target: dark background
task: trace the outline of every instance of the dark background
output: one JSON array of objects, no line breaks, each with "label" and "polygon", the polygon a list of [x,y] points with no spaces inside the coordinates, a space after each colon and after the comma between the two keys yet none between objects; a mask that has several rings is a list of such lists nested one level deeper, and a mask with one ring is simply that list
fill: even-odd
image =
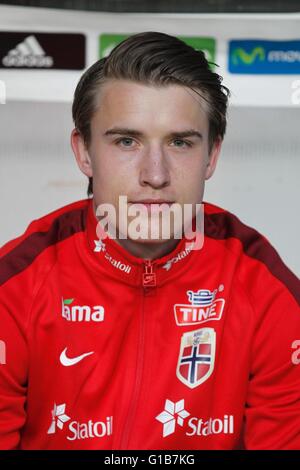
[{"label": "dark background", "polygon": [[300,0],[208,0],[9,0],[5,1],[0,1],[1,4],[49,8],[54,8],[93,11],[124,12],[142,12],[193,13],[256,13],[261,13],[300,12]]}]

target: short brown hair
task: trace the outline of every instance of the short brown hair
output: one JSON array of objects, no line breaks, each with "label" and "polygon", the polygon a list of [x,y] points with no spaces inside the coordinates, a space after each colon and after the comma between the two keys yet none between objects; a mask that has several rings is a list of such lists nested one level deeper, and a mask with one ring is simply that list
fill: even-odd
[{"label": "short brown hair", "polygon": [[[82,75],[75,91],[72,109],[73,120],[76,128],[81,134],[87,147],[90,145],[91,135],[90,122],[97,108],[97,95],[102,84],[111,79],[124,79],[146,84],[160,86],[175,84],[183,85],[192,89],[202,97],[208,104],[209,134],[209,150],[219,136],[222,140],[225,134],[227,119],[226,119],[228,100],[230,93],[227,87],[222,85],[222,77],[211,70],[210,65],[202,51],[198,51],[181,40],[173,36],[159,32],[143,32],[131,36],[116,46],[108,56],[97,61]],[[93,194],[93,180],[89,177],[88,195]]]}]

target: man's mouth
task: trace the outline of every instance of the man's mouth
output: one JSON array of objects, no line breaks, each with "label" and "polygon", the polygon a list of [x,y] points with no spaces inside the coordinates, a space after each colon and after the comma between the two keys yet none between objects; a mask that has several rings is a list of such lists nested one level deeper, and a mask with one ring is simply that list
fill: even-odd
[{"label": "man's mouth", "polygon": [[149,211],[156,212],[165,210],[169,210],[169,209],[175,201],[172,201],[160,199],[144,199],[146,200],[129,201],[129,204],[141,204]]}]

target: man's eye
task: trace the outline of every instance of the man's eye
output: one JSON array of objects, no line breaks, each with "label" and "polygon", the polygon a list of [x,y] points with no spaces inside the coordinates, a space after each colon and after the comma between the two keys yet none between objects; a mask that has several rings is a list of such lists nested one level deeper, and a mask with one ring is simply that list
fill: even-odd
[{"label": "man's eye", "polygon": [[132,138],[123,137],[123,138],[118,139],[116,142],[117,144],[122,143],[122,145],[126,147],[130,147],[133,142],[134,142]]},{"label": "man's eye", "polygon": [[181,139],[177,139],[173,140],[173,141],[176,147],[190,147],[193,145],[189,142]]}]

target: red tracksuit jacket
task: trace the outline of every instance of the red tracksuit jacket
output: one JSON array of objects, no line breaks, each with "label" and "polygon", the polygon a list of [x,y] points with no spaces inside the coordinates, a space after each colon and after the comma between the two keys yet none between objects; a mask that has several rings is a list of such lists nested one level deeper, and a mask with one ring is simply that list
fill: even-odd
[{"label": "red tracksuit jacket", "polygon": [[91,200],[83,200],[62,208],[32,223],[23,235],[2,247],[0,263],[0,448],[8,449],[300,449],[300,282],[288,269],[266,239],[229,212],[205,202],[205,243],[201,250],[186,250],[183,238],[171,254],[151,262],[134,257],[110,238],[100,243],[96,235],[96,221]]}]

